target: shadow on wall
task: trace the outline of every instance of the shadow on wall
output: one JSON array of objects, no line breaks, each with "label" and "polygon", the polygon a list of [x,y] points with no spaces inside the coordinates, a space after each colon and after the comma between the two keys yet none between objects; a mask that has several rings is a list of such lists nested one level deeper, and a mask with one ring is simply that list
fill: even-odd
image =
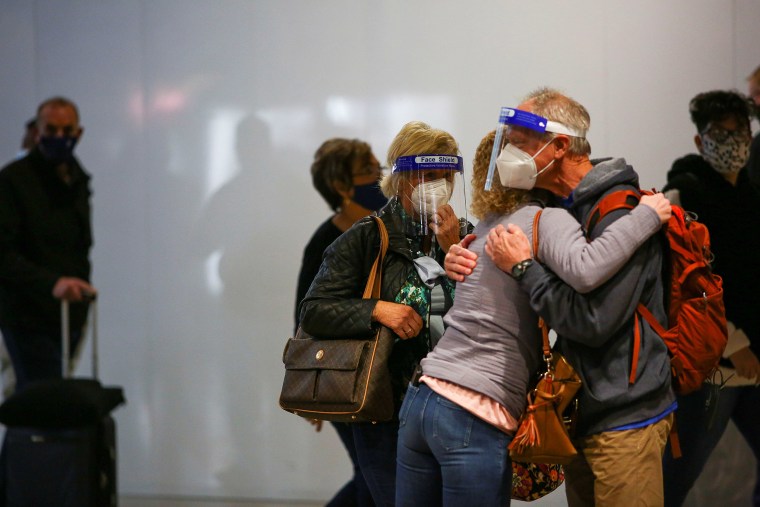
[{"label": "shadow on wall", "polygon": [[273,282],[279,278],[271,262],[277,261],[276,242],[285,225],[278,219],[278,212],[286,200],[272,153],[269,128],[264,121],[250,115],[241,120],[236,129],[235,147],[238,161],[238,172],[208,198],[200,219],[198,251],[206,260],[206,279],[209,292],[219,297],[224,308],[241,318],[249,317],[252,310],[271,301],[271,292],[260,290],[262,286],[273,288],[268,282]]},{"label": "shadow on wall", "polygon": [[[207,338],[214,341],[216,349],[205,368],[210,374],[208,393],[221,413],[209,417],[207,424],[221,448],[211,470],[221,492],[250,496],[251,491],[264,491],[266,479],[261,461],[272,455],[270,438],[265,431],[273,425],[274,403],[271,394],[277,387],[267,383],[281,380],[279,357],[284,340],[276,341],[278,322],[290,320],[293,291],[280,286],[284,271],[292,264],[282,250],[289,225],[283,222],[283,212],[288,206],[287,181],[283,176],[284,163],[274,156],[269,125],[253,115],[247,115],[239,122],[235,131],[235,148],[238,170],[207,199],[197,228],[196,255],[203,257],[209,307],[206,312],[214,321],[214,335]],[[266,373],[275,368],[277,375]]]}]

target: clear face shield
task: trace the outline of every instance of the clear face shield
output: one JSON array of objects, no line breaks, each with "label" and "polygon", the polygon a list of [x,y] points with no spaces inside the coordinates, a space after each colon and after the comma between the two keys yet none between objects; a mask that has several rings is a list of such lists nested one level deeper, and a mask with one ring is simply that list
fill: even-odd
[{"label": "clear face shield", "polygon": [[[580,132],[561,123],[552,121],[532,113],[514,108],[502,107],[497,128],[487,176],[484,189],[490,191],[495,171],[498,169],[500,179],[503,187],[530,190],[535,186],[536,179],[540,173],[546,170],[552,165],[553,161],[541,168],[536,168],[535,157],[551,143],[551,139],[546,139],[546,133],[562,134],[574,137],[585,137],[585,132]],[[545,141],[540,149],[532,155],[518,147],[532,138]]]},{"label": "clear face shield", "polygon": [[[392,174],[399,176],[396,203],[403,207],[405,224],[408,233],[426,236],[431,232],[437,236],[446,235],[448,244],[455,237],[457,243],[467,227],[467,208],[462,157],[449,155],[414,155],[398,157],[392,168]],[[438,237],[439,243],[444,238]]]}]

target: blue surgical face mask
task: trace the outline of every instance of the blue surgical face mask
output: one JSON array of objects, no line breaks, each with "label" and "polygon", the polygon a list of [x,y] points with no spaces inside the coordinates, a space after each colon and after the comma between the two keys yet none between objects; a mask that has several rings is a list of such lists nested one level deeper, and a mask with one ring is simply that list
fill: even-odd
[{"label": "blue surgical face mask", "polygon": [[70,136],[44,136],[39,139],[40,150],[46,159],[55,164],[65,163],[72,159],[73,155],[74,149],[78,141],[78,137]]},{"label": "blue surgical face mask", "polygon": [[354,192],[353,201],[365,208],[374,211],[379,211],[388,201],[388,200],[381,191],[378,182],[367,184],[354,186]]}]

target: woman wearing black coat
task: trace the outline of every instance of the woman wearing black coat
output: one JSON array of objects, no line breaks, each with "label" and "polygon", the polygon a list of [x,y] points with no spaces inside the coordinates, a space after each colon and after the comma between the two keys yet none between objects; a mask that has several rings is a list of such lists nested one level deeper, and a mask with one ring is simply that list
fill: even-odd
[{"label": "woman wearing black coat", "polygon": [[[389,247],[383,265],[380,300],[362,298],[368,275],[380,246],[380,236],[374,220],[368,216],[360,220],[329,247],[319,271],[300,308],[301,325],[307,333],[322,339],[369,337],[379,324],[389,327],[397,337],[389,362],[396,403],[396,416],[389,422],[351,424],[359,464],[376,505],[393,505],[395,492],[396,445],[398,426],[397,412],[415,367],[428,351],[438,332],[430,323],[438,312],[442,314],[453,299],[454,285],[446,276],[442,266],[444,257],[450,246],[460,240],[460,221],[448,201],[454,191],[464,193],[463,184],[454,180],[463,173],[457,143],[451,135],[421,122],[411,122],[404,126],[392,142],[388,154],[388,163],[394,170],[381,181],[382,192],[391,200],[378,214],[388,231]],[[431,300],[432,292],[443,293],[444,308]]]}]

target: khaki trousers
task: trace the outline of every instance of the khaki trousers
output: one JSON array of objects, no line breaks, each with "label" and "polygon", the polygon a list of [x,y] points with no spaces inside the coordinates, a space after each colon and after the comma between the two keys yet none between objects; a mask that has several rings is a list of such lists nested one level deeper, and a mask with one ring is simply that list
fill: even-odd
[{"label": "khaki trousers", "polygon": [[566,482],[566,493],[569,507],[655,507],[662,506],[664,502],[663,487],[662,458],[673,421],[673,413],[654,424],[641,428],[619,431],[609,431],[574,440],[578,454],[571,463],[565,466]]}]

